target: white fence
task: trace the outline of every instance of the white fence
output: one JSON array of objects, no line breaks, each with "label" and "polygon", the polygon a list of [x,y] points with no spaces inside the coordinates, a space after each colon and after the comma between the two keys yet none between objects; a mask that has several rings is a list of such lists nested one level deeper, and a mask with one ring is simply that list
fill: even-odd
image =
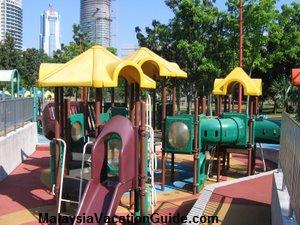
[{"label": "white fence", "polygon": [[279,153],[279,163],[283,173],[284,185],[286,185],[288,191],[290,196],[290,204],[291,208],[295,214],[298,222],[300,221],[300,124],[295,120],[287,113],[283,113],[281,129],[282,129],[280,143],[281,147]]}]

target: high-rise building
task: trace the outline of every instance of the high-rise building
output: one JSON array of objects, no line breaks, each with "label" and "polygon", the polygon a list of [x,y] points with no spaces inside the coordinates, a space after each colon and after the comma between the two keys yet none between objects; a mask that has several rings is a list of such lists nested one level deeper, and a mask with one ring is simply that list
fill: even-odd
[{"label": "high-rise building", "polygon": [[58,13],[51,4],[49,7],[42,15],[41,13],[40,36],[40,49],[43,49],[45,53],[51,57],[53,56],[54,52],[55,51],[61,48],[60,35],[60,17]]},{"label": "high-rise building", "polygon": [[81,0],[80,5],[80,24],[83,32],[86,33],[90,41],[100,44],[105,47],[109,47],[111,40],[111,0]]},{"label": "high-rise building", "polygon": [[23,39],[23,17],[22,4],[22,0],[0,0],[0,41],[3,41],[6,37],[8,35],[12,36],[14,39],[16,48],[21,49],[22,49],[23,42],[22,37]]}]

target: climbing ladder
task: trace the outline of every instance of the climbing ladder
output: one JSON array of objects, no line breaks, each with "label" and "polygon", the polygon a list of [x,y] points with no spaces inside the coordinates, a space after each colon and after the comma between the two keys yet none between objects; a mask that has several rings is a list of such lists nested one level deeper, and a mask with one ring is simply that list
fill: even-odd
[{"label": "climbing ladder", "polygon": [[154,131],[152,127],[152,104],[150,95],[148,93],[147,97],[146,106],[146,127],[148,135],[147,146],[147,147],[149,154],[149,164],[150,182],[150,186],[151,192],[150,196],[150,201],[152,213],[154,212],[154,207],[156,206],[157,200],[157,196],[155,186],[155,172],[157,169],[157,156],[155,152],[154,143]]},{"label": "climbing ladder", "polygon": [[[77,205],[78,208],[81,201],[82,196],[83,180],[83,173],[84,167],[85,161],[86,163],[85,157],[87,146],[92,144],[93,142],[88,141],[84,146],[82,156],[81,164],[80,177],[79,184],[78,201],[70,200],[72,199],[63,198],[63,192],[65,181],[66,180],[64,180],[66,176],[64,174],[65,169],[66,153],[66,142],[62,139],[58,138],[52,140],[57,142],[62,143],[63,149],[62,151],[63,153],[59,159],[61,166],[57,168],[60,168],[60,186],[58,200],[58,204],[57,215],[68,216],[74,216],[64,212],[62,214],[62,204],[65,203],[69,203]],[[52,190],[56,189],[55,188],[55,185],[54,184]],[[55,195],[54,191],[53,192]]]}]

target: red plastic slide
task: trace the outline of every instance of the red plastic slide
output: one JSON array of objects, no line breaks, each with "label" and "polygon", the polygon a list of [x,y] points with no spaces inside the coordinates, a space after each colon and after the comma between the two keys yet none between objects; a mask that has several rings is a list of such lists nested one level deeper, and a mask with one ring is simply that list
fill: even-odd
[{"label": "red plastic slide", "polygon": [[[93,222],[88,224],[105,224],[104,218],[107,216],[113,217],[123,194],[131,189],[133,189],[136,183],[137,175],[136,148],[135,139],[135,131],[130,121],[124,117],[120,116],[115,116],[106,124],[96,141],[92,151],[92,162],[91,179],[88,183],[79,208],[76,217],[74,224],[78,225],[87,223],[87,218],[93,218]],[[120,137],[123,145],[119,151],[119,168],[118,181],[112,181],[107,178],[107,149],[105,148],[105,144],[107,137],[112,134],[118,134]]]}]

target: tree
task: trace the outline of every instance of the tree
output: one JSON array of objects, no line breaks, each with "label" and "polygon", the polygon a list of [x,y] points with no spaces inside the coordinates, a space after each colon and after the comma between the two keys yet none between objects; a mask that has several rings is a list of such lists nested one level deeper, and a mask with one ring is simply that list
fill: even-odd
[{"label": "tree", "polygon": [[[69,42],[68,46],[63,44],[61,50],[57,50],[54,54],[53,60],[52,61],[56,63],[66,63],[90,48],[95,45],[97,44],[92,42],[88,39],[87,33],[83,32],[81,29],[80,25],[74,24],[73,27],[73,41]],[[73,96],[77,96],[77,94],[78,88],[66,88],[65,91],[66,95]],[[108,50],[114,54],[117,54],[117,50],[112,47],[107,48],[107,51]]]},{"label": "tree", "polygon": [[15,48],[14,40],[11,36],[7,36],[4,41],[0,45],[0,69],[9,70],[13,69],[17,69],[20,73],[21,85],[29,88],[35,86],[38,75],[39,67],[42,62],[47,62],[50,60],[48,56],[41,51],[33,48],[31,49],[27,49],[24,51],[19,50]]},{"label": "tree", "polygon": [[77,56],[88,49],[94,45],[95,44],[89,41],[86,33],[82,32],[80,25],[74,24],[73,25],[73,41],[72,41],[67,45],[62,45],[62,46],[61,50],[57,50],[54,54],[53,61],[59,63],[65,63]]},{"label": "tree", "polygon": [[[62,46],[61,50],[58,50],[54,53],[53,62],[60,63],[65,63],[77,56],[79,55],[93,46],[97,44],[90,41],[89,41],[86,33],[82,32],[80,25],[74,24],[73,27],[73,41],[69,42],[69,44],[67,45],[62,45]],[[108,50],[114,54],[118,54],[116,48],[110,47],[109,46]]]},{"label": "tree", "polygon": [[[151,27],[145,27],[145,34],[138,26],[136,29],[137,38],[141,46],[147,47],[168,60],[177,62],[188,74],[188,79],[177,86],[187,96],[190,102],[191,96],[200,95],[206,95],[211,93],[214,78],[226,76],[234,67],[238,66],[239,38],[239,0],[226,0],[227,11],[219,11],[214,5],[215,1],[193,0],[165,0],[166,3],[175,15],[168,24],[162,24],[158,21],[154,20]],[[273,97],[270,89],[272,81],[284,74],[289,74],[292,67],[295,67],[300,60],[300,46],[294,43],[300,42],[300,4],[293,2],[291,6],[283,5],[281,11],[276,10],[276,4],[277,0],[244,0],[244,69],[251,76],[262,79],[264,84],[263,98]]]},{"label": "tree", "polygon": [[38,50],[34,48],[29,48],[22,52],[21,57],[19,70],[20,70],[22,85],[28,88],[35,86],[38,78],[39,68],[41,63],[51,62],[51,58],[46,55],[42,50]]},{"label": "tree", "polygon": [[6,70],[17,69],[19,68],[20,64],[21,54],[21,50],[16,49],[15,46],[14,40],[11,36],[7,35],[3,42],[0,43],[0,69]]},{"label": "tree", "polygon": [[[178,84],[179,93],[183,92],[187,97],[189,109],[191,108],[191,97],[199,94],[203,92],[207,93],[211,90],[212,84],[210,77],[216,76],[220,72],[216,67],[215,61],[209,54],[205,55],[204,53],[209,50],[211,46],[209,45],[210,39],[216,32],[215,22],[219,15],[218,9],[211,4],[208,4],[208,1],[183,0],[181,1],[166,1],[166,3],[172,10],[174,14],[174,18],[166,25],[154,20],[151,28],[147,27],[145,29],[146,35],[144,35],[139,27],[136,28],[137,37],[140,45],[150,48],[153,51],[170,61],[174,61],[180,65],[189,75],[187,79],[181,82],[180,87]],[[202,88],[198,89],[199,85],[205,89],[201,92]]]},{"label": "tree", "polygon": [[288,77],[284,76],[280,76],[280,77],[274,80],[271,85],[270,90],[272,98],[274,102],[274,104],[273,113],[277,113],[277,107],[284,108],[286,112],[292,112],[293,108],[290,105],[290,103],[293,99],[294,101],[293,96],[297,95],[297,92],[295,87],[293,87]]}]

